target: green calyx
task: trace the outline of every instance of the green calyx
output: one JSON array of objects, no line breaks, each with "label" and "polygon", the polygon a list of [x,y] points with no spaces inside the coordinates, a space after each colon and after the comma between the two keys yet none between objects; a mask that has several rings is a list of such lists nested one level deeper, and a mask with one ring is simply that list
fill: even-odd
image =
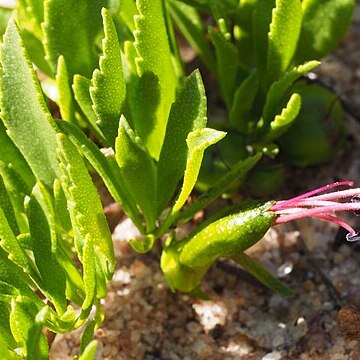
[{"label": "green calyx", "polygon": [[190,292],[194,290],[199,286],[204,275],[211,265],[220,257],[231,257],[243,252],[262,238],[270,227],[273,225],[276,215],[269,210],[274,202],[267,202],[265,203],[253,203],[235,213],[225,216],[211,223],[197,232],[193,235],[181,241],[176,242],[169,238],[164,249],[161,260],[161,268],[170,286],[173,290],[177,290],[185,292]]}]

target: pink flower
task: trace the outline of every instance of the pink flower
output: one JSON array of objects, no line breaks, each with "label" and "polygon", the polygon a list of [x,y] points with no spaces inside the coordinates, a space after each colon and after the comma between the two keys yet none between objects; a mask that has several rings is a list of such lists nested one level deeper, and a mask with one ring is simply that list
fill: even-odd
[{"label": "pink flower", "polygon": [[[335,213],[342,211],[354,211],[357,216],[356,212],[360,211],[360,188],[352,188],[355,182],[349,181],[341,181],[324,186],[306,193],[287,200],[278,201],[270,208],[277,216],[274,224],[279,224],[303,218],[314,217],[335,223],[344,228],[349,232],[346,237],[348,241],[356,241],[360,240],[360,234],[353,229],[351,225],[337,217]],[[342,186],[350,187],[349,189],[337,191],[331,190]]]}]

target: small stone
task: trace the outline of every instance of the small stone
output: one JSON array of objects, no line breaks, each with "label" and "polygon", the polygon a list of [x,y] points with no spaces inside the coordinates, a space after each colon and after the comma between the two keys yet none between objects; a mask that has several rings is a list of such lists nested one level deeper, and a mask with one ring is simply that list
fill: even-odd
[{"label": "small stone", "polygon": [[278,267],[277,272],[277,276],[280,278],[282,278],[286,276],[292,272],[294,264],[290,261],[286,261],[286,262],[282,264],[282,265]]},{"label": "small stone", "polygon": [[192,305],[199,318],[200,323],[201,323],[206,331],[213,329],[217,325],[224,325],[226,321],[227,311],[226,307],[222,304],[211,301],[202,301]]},{"label": "small stone", "polygon": [[276,351],[269,353],[262,357],[262,360],[280,360],[282,356],[280,352]]},{"label": "small stone", "polygon": [[301,317],[297,319],[297,320],[294,331],[294,337],[296,337],[298,339],[302,338],[304,336],[308,333],[308,325],[306,320],[302,317]]}]

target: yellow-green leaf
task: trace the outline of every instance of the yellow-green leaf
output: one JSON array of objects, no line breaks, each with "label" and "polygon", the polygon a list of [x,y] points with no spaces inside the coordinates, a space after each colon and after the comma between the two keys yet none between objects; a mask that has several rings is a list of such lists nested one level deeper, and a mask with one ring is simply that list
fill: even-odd
[{"label": "yellow-green leaf", "polygon": [[291,97],[288,102],[286,106],[279,115],[276,115],[274,120],[270,124],[270,128],[268,132],[265,137],[265,141],[270,142],[274,141],[277,138],[282,135],[295,119],[299,112],[301,107],[301,96],[295,93]]},{"label": "yellow-green leaf", "polygon": [[171,213],[177,213],[185,203],[195,184],[199,173],[204,152],[206,148],[220,141],[227,133],[208,128],[204,128],[202,129],[198,129],[190,133],[189,134],[186,141],[188,146],[188,151],[187,162],[184,177],[182,188],[173,208]]},{"label": "yellow-green leaf", "polygon": [[57,103],[59,107],[62,119],[75,123],[77,122],[75,116],[75,110],[72,91],[70,84],[69,77],[65,60],[64,56],[60,56],[58,60],[57,70],[56,77],[56,83],[58,91],[58,96]]}]

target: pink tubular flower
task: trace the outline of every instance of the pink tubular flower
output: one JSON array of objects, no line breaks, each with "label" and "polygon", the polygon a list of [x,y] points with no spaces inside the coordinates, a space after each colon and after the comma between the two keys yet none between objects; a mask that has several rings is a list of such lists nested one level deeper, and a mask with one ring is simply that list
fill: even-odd
[{"label": "pink tubular flower", "polygon": [[[349,181],[342,181],[327,185],[290,199],[282,201],[278,201],[270,208],[277,216],[274,224],[279,224],[303,218],[314,217],[335,223],[344,228],[349,232],[345,238],[349,241],[356,241],[360,240],[360,236],[349,224],[335,216],[334,214],[341,211],[347,211],[351,210],[355,212],[360,211],[360,188],[352,188],[355,182]],[[331,190],[341,186],[346,186],[351,189],[336,191]],[[340,202],[341,199],[347,199],[347,201]]]}]

